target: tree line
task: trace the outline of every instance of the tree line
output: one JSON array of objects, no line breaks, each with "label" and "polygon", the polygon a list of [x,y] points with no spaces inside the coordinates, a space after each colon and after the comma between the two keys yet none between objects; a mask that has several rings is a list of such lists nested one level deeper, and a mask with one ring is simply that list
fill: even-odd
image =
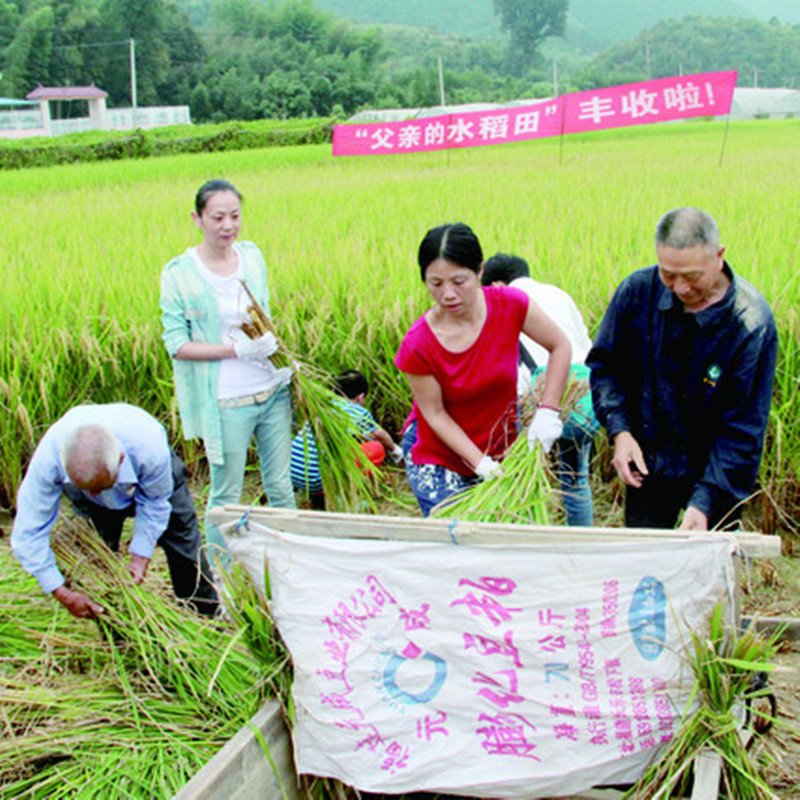
[{"label": "tree line", "polygon": [[783,23],[774,18],[767,23],[739,18],[716,18],[688,16],[678,20],[664,21],[625,42],[615,45],[595,58],[583,71],[584,88],[644,80],[648,78],[720,70],[735,69],[739,71],[738,85],[745,86],[800,88],[800,25]]}]

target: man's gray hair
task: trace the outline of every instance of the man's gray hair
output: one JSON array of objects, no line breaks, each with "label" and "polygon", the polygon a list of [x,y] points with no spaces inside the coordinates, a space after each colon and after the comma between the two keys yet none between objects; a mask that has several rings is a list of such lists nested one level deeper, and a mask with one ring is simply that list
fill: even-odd
[{"label": "man's gray hair", "polygon": [[109,476],[117,475],[120,463],[121,449],[117,437],[110,428],[97,424],[86,424],[75,427],[67,434],[62,444],[60,455],[63,466],[73,481],[87,483],[103,472],[107,472]]},{"label": "man's gray hair", "polygon": [[699,209],[691,207],[680,207],[672,210],[663,215],[656,226],[655,239],[656,248],[661,245],[677,249],[684,249],[699,246],[715,251],[719,249],[719,232],[717,224],[711,215]]}]

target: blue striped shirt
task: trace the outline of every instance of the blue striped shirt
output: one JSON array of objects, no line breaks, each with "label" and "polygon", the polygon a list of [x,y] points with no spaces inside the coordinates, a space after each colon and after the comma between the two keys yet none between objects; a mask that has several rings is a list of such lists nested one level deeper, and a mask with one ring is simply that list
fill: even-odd
[{"label": "blue striped shirt", "polygon": [[[317,493],[323,490],[322,476],[320,471],[319,452],[312,432],[307,424],[293,439],[291,453],[291,480],[295,489],[306,491],[310,493]],[[337,401],[337,405],[347,413],[359,431],[369,438],[379,427],[369,410],[355,402],[343,398]]]}]

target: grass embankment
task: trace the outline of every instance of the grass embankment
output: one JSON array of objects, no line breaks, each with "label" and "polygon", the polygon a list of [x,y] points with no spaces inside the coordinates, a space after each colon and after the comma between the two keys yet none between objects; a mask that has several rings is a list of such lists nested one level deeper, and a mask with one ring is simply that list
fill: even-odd
[{"label": "grass embankment", "polygon": [[0,140],[0,170],[131,159],[180,154],[242,150],[267,147],[322,143],[331,140],[332,122],[327,119],[293,119],[289,120],[268,120],[198,125],[178,125],[128,131],[92,131],[53,137],[33,137],[15,140]]}]

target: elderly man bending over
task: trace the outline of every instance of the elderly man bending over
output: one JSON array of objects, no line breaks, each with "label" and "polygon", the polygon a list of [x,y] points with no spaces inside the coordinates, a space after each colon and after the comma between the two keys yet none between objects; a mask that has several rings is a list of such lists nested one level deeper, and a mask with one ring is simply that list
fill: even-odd
[{"label": "elderly man bending over", "polygon": [[51,594],[75,617],[93,618],[104,611],[100,605],[83,593],[67,588],[50,545],[50,534],[57,517],[61,495],[65,493],[78,513],[91,519],[100,536],[113,551],[118,549],[124,519],[135,517],[128,569],[135,583],[142,583],[156,544],[164,548],[176,597],[187,600],[201,615],[214,616],[219,604],[204,553],[193,501],[186,483],[185,464],[171,451],[164,428],[152,416],[136,406],[121,404],[85,405],[72,408],[46,432],[35,451],[18,493],[18,508],[11,539],[12,549],[26,571],[35,577],[44,591]]}]

